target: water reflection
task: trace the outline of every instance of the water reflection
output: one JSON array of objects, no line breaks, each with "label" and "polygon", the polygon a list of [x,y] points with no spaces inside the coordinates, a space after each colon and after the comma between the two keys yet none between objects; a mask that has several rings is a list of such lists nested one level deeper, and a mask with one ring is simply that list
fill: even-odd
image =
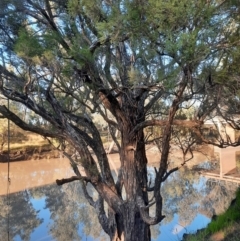
[{"label": "water reflection", "polygon": [[[82,191],[78,183],[71,183],[59,188],[55,184],[39,187],[18,193],[10,194],[10,217],[9,221],[10,229],[10,240],[35,240],[56,240],[60,241],[73,240],[107,240],[107,238],[101,229],[94,211],[94,209],[89,206],[83,196]],[[1,240],[6,240],[7,234],[7,226],[8,222],[7,217],[7,210],[3,208],[7,197],[1,196],[0,228]]]},{"label": "water reflection", "polygon": [[[18,192],[19,191],[45,185],[54,183],[56,179],[66,178],[70,176],[75,175],[71,167],[67,158],[55,159],[37,160],[30,160],[18,162],[12,162],[10,165],[10,176],[11,182],[10,189],[10,193]],[[0,188],[0,195],[6,194],[7,180],[8,173],[7,163],[0,163],[0,181],[3,185]]]},{"label": "water reflection", "polygon": [[[163,187],[164,207],[164,211],[166,215],[165,223],[169,222],[173,219],[176,214],[178,215],[178,225],[184,228],[185,232],[189,232],[191,228],[192,223],[196,217],[200,214],[203,216],[202,222],[206,222],[208,218],[209,219],[214,215],[218,215],[226,210],[230,204],[231,200],[234,198],[235,194],[238,184],[224,181],[221,180],[209,179],[199,176],[199,174],[195,172],[195,173],[186,168],[175,173],[172,176]],[[200,227],[203,224],[199,223]]]},{"label": "water reflection", "polygon": [[[43,222],[43,219],[39,218],[38,214],[38,210],[36,210],[31,201],[31,196],[28,191],[23,191],[10,196],[10,206],[6,206],[7,198],[3,196],[0,197],[0,207],[1,205],[0,214],[0,240],[3,241],[7,240],[8,234],[9,229],[10,240],[14,240],[13,237],[18,237],[22,240],[30,240],[31,232],[36,228]],[[9,207],[9,213],[8,209]]]},{"label": "water reflection", "polygon": [[[41,240],[54,240],[58,241],[75,240],[108,240],[108,238],[102,230],[98,222],[94,209],[90,207],[84,197],[80,186],[78,182],[73,182],[60,187],[54,184],[50,185],[42,186],[11,194],[10,197],[9,222],[10,240],[32,240],[36,241]],[[233,198],[238,184],[228,183],[224,181],[213,181],[213,179],[207,179],[185,168],[170,177],[163,186],[164,208],[164,213],[167,217],[161,224],[152,227],[152,240],[173,240],[180,241],[183,233],[194,231],[205,226],[209,222],[212,215],[218,214],[226,209]],[[8,221],[6,203],[6,196],[0,196],[0,241],[6,240],[8,227]]]}]

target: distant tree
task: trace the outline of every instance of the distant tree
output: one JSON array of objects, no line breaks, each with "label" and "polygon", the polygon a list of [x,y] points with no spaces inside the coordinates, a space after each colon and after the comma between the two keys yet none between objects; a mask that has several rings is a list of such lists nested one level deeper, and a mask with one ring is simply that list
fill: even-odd
[{"label": "distant tree", "polygon": [[[7,150],[8,142],[13,143],[17,143],[27,140],[27,136],[26,132],[10,121],[8,123],[7,119],[3,118],[0,118],[0,154],[5,150]],[[20,107],[19,103],[15,102],[16,103],[11,103],[11,110],[22,118],[24,117],[24,115],[21,110],[21,105]],[[4,99],[0,99],[0,104],[3,105],[8,106],[8,104],[6,98],[2,98]]]},{"label": "distant tree", "polygon": [[[157,0],[120,0],[116,1],[56,0],[7,0],[1,1],[0,44],[4,52],[4,62],[0,66],[0,91],[3,96],[21,104],[44,120],[45,126],[36,121],[29,123],[0,104],[0,114],[25,130],[31,131],[48,138],[63,140],[74,148],[80,157],[74,162],[66,151],[65,155],[69,157],[76,176],[61,182],[80,180],[83,187],[85,197],[96,210],[100,224],[112,240],[150,240],[150,226],[159,223],[163,218],[161,188],[162,184],[179,166],[168,169],[168,160],[172,142],[179,144],[183,154],[182,165],[191,158],[192,149],[196,143],[212,144],[222,147],[239,145],[240,142],[221,137],[220,130],[216,137],[209,139],[202,134],[204,120],[219,116],[234,128],[239,129],[239,121],[235,114],[239,114],[239,69],[238,65],[240,57],[239,38],[239,1],[173,0],[169,1]],[[121,164],[116,181],[112,176],[108,158],[102,142],[98,127],[92,120],[92,113],[100,114],[108,125],[110,130],[119,129],[120,142],[112,135],[119,152]],[[161,155],[153,189],[147,186],[147,162],[144,129],[150,126],[160,126],[161,130],[157,140]],[[92,199],[86,189],[87,182],[91,184],[98,192],[98,199]],[[187,108],[194,108],[192,119],[177,118]],[[149,206],[156,203],[154,216],[149,215]],[[77,165],[82,165],[85,175],[80,174]],[[153,200],[149,199],[149,192],[153,192]],[[91,151],[96,155],[96,159],[92,158]],[[124,189],[127,197],[122,195]]]}]

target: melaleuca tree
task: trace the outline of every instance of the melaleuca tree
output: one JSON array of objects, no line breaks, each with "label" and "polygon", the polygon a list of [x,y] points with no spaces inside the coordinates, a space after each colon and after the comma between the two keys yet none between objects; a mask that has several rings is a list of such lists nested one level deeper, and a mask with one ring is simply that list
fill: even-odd
[{"label": "melaleuca tree", "polygon": [[[56,138],[72,146],[80,157],[73,161],[66,148],[65,154],[70,160],[76,176],[58,183],[79,180],[82,185],[85,196],[89,202],[96,210],[100,224],[111,240],[150,240],[150,226],[159,223],[164,217],[162,207],[161,185],[178,166],[168,169],[168,159],[172,141],[180,147],[183,153],[182,166],[191,156],[193,147],[198,143],[214,144],[220,147],[240,144],[227,138],[221,138],[221,132],[216,129],[217,135],[209,140],[203,132],[203,124],[206,119],[219,116],[235,129],[239,128],[235,115],[239,108],[239,69],[237,65],[240,54],[239,45],[239,5],[237,1],[169,0],[151,0],[145,1],[137,0],[99,1],[71,0],[67,1],[59,0],[20,0],[3,1],[1,11],[0,39],[5,65],[0,64],[0,89],[3,96],[20,103],[44,120],[45,126],[41,126],[34,122],[30,124],[20,118],[4,106],[0,105],[0,113],[22,128],[39,134],[48,138]],[[108,158],[97,126],[92,120],[92,113],[100,114],[114,134],[116,129],[120,132],[120,141],[112,135],[118,149],[121,163],[116,181],[112,176]],[[159,126],[157,141],[161,154],[153,187],[147,186],[147,162],[145,143],[151,138],[144,135],[144,129],[150,126]],[[97,201],[90,196],[85,187],[88,182],[96,189],[98,195]],[[191,118],[179,118],[186,109],[194,109]],[[149,215],[149,207],[155,203],[155,215]],[[79,172],[78,165],[82,166],[84,173]],[[152,192],[153,199],[149,199],[149,192]],[[92,156],[91,152],[95,153],[96,159]],[[124,189],[127,196],[122,195]]]}]

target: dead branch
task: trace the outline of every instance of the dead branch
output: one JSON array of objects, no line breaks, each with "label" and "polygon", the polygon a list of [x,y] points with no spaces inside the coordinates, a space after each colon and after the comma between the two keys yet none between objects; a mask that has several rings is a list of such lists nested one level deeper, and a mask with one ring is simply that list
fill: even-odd
[{"label": "dead branch", "polygon": [[69,183],[77,180],[83,180],[89,182],[90,180],[88,178],[84,177],[73,176],[69,178],[57,179],[56,181],[57,185],[60,185],[58,186],[65,184],[65,183]]}]

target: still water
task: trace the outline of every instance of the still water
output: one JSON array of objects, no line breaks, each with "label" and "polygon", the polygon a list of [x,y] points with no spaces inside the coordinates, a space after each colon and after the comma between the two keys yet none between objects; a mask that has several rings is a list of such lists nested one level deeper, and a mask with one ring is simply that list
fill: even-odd
[{"label": "still water", "polygon": [[[47,160],[30,161],[11,163],[10,175],[11,181],[9,188],[9,197],[6,196],[7,190],[7,165],[0,162],[0,241],[10,240],[21,241],[47,241],[54,240],[58,241],[75,240],[109,240],[98,223],[97,217],[94,210],[87,202],[84,197],[80,186],[78,182],[69,183],[59,187],[53,182],[57,179],[69,177],[73,174],[71,169],[66,159]],[[171,241],[180,241],[184,233],[194,232],[198,229],[205,227],[210,221],[212,215],[221,213],[227,208],[234,196],[238,184],[211,179],[207,179],[201,176],[197,172],[193,173],[186,168],[173,174],[163,186],[164,207],[163,208],[166,217],[161,224],[151,227],[152,240]],[[89,187],[90,192],[95,195],[94,191]]]}]

